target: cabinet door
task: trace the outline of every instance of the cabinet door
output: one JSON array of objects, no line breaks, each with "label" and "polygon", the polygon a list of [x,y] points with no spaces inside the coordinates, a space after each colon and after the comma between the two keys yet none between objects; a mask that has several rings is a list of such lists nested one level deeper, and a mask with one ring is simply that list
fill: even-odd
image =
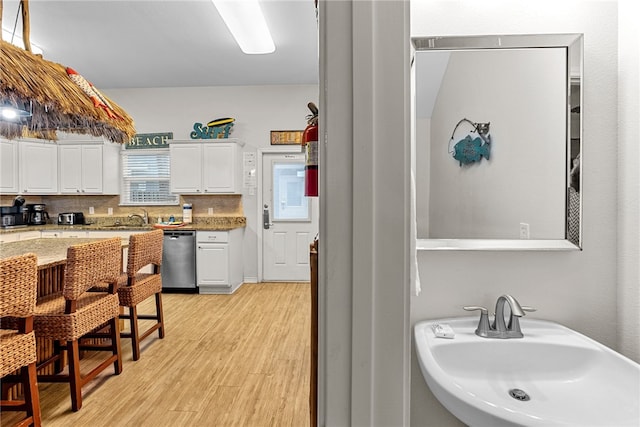
[{"label": "cabinet door", "polygon": [[98,194],[102,193],[103,187],[102,166],[102,145],[60,145],[59,148],[60,193],[91,193]]},{"label": "cabinet door", "polygon": [[41,143],[22,141],[19,144],[19,158],[20,186],[23,194],[54,194],[58,192],[58,176],[57,145],[49,143]]},{"label": "cabinet door", "polygon": [[202,187],[202,144],[170,144],[170,166],[171,170],[170,187],[172,193],[189,194],[200,194]]},{"label": "cabinet door", "polygon": [[0,139],[0,193],[16,194],[20,192],[19,187],[18,162],[18,145],[16,141],[12,141]]},{"label": "cabinet door", "polygon": [[41,234],[41,238],[61,238],[62,236],[62,231],[42,231]]},{"label": "cabinet door", "polygon": [[236,149],[235,144],[217,143],[203,145],[203,184],[204,192],[209,193],[234,193],[236,190],[235,176],[236,166]]},{"label": "cabinet door", "polygon": [[103,186],[102,193],[108,195],[112,194],[116,195],[120,195],[120,186],[122,174],[121,165],[121,144],[112,143],[108,143],[102,147],[103,151],[102,176],[103,174]]},{"label": "cabinet door", "polygon": [[229,286],[228,269],[228,248],[227,244],[214,244],[208,243],[204,244],[200,243],[197,246],[196,258],[197,274],[197,280],[198,286],[203,285],[208,285]]},{"label": "cabinet door", "polygon": [[103,149],[102,145],[83,145],[81,151],[82,155],[81,170],[81,179],[82,183],[81,192],[100,194],[103,190]]},{"label": "cabinet door", "polygon": [[82,186],[82,151],[80,145],[59,145],[58,147],[60,178],[60,193],[80,193]]},{"label": "cabinet door", "polygon": [[0,243],[7,243],[14,242],[19,240],[19,236],[18,233],[1,233],[0,236]]},{"label": "cabinet door", "polygon": [[41,237],[41,232],[39,231],[28,231],[26,232],[21,232],[20,231],[18,240],[22,241],[27,240],[37,239]]}]

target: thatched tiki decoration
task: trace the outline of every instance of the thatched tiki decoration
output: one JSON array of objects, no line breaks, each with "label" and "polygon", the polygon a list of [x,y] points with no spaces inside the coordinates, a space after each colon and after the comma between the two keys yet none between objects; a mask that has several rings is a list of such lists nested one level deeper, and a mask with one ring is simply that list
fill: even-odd
[{"label": "thatched tiki decoration", "polygon": [[[23,27],[24,50],[0,39],[0,105],[25,106],[31,109],[32,115],[30,119],[14,121],[0,120],[0,135],[10,138],[25,136],[56,140],[56,131],[102,136],[111,141],[119,143],[128,142],[136,133],[133,120],[123,109],[101,93],[80,75],[70,68],[44,59],[32,53],[29,38],[30,29],[28,0],[21,0]],[[0,0],[0,25],[2,14],[2,0]]]}]

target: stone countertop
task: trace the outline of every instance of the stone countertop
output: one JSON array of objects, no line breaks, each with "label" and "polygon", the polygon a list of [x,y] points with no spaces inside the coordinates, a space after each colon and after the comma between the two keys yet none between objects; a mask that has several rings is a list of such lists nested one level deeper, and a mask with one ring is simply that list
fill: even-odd
[{"label": "stone countertop", "polygon": [[[69,246],[94,242],[103,239],[97,238],[58,238],[54,239],[44,238],[36,239],[6,243],[0,243],[0,253],[2,258],[21,255],[28,253],[35,253],[38,258],[38,268],[44,268],[57,264],[66,262],[67,250]],[[123,247],[127,243],[123,241]]]},{"label": "stone countertop", "polygon": [[[146,231],[154,229],[153,224],[147,225],[141,225],[125,224],[117,225],[101,221],[100,223],[83,225],[64,225],[54,224],[35,226],[18,227],[7,229],[0,229],[0,233],[13,233],[31,231],[54,231],[63,230],[102,231]],[[175,228],[170,228],[170,230],[220,231],[226,231],[246,226],[246,217],[233,216],[219,217],[196,217],[194,223]]]}]

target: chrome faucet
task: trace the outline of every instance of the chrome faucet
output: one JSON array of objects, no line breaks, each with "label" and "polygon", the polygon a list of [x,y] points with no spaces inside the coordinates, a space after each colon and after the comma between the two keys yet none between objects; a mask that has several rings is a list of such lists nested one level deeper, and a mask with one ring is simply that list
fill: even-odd
[{"label": "chrome faucet", "polygon": [[[475,332],[478,336],[485,338],[498,338],[502,339],[515,338],[521,338],[524,336],[521,330],[519,322],[519,318],[525,315],[525,312],[532,312],[537,310],[534,308],[520,305],[516,299],[510,295],[504,294],[497,299],[493,322],[489,324],[488,311],[486,308],[478,306],[465,306],[464,309],[468,311],[480,310],[481,314],[478,326]],[[509,304],[510,314],[508,325],[505,323],[504,312],[505,303]]]},{"label": "chrome faucet", "polygon": [[130,219],[135,218],[139,218],[142,222],[141,226],[142,225],[147,225],[148,223],[148,214],[146,210],[145,209],[141,209],[143,210],[143,215],[135,214],[131,214],[127,217]]}]

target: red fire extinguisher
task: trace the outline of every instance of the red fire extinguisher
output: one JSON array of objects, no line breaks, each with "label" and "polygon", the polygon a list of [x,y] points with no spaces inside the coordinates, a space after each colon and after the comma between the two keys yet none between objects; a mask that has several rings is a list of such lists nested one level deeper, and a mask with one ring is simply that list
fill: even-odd
[{"label": "red fire extinguisher", "polygon": [[305,153],[305,196],[318,196],[318,109],[314,103],[312,102],[307,104],[311,112],[307,117],[308,124],[303,133],[301,145],[302,145]]}]

